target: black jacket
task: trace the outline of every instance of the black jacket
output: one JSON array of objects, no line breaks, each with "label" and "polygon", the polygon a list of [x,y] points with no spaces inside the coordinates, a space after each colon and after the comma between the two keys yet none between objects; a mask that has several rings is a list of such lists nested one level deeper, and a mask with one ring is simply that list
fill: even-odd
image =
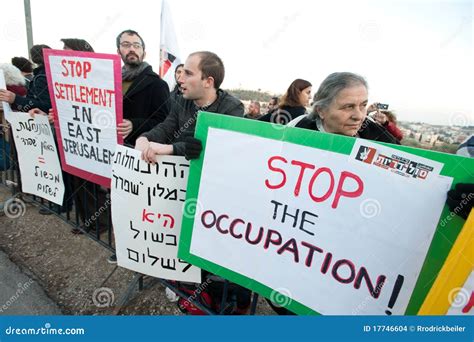
[{"label": "black jacket", "polygon": [[270,113],[268,113],[259,118],[258,120],[268,122],[281,124],[285,125],[294,119],[306,113],[306,108],[302,106],[286,106],[286,105]]},{"label": "black jacket", "polygon": [[195,128],[198,112],[203,111],[242,117],[244,112],[244,107],[240,100],[222,90],[217,90],[217,99],[210,105],[206,108],[200,108],[196,106],[193,100],[187,100],[180,96],[176,97],[170,113],[165,121],[155,127],[150,131],[141,135],[150,141],[165,144],[173,144],[173,155],[184,155],[184,141],[187,136],[194,136]]},{"label": "black jacket", "polygon": [[26,96],[16,96],[14,101],[13,106],[16,110],[26,112],[34,108],[38,108],[47,113],[51,107],[51,102],[49,94],[48,85],[44,66],[40,66],[33,70],[34,75],[28,86],[28,91]]},{"label": "black jacket", "polygon": [[[361,128],[358,132],[358,137],[363,139],[384,142],[394,144],[400,144],[398,140],[394,137],[382,126],[374,122],[368,118],[366,118],[363,123]],[[319,131],[317,127],[316,120],[306,117],[297,123],[295,127],[303,128],[313,130]]]},{"label": "black jacket", "polygon": [[137,137],[150,130],[159,123],[163,122],[170,110],[170,95],[169,88],[166,82],[161,79],[157,74],[153,72],[152,67],[148,66],[133,82],[126,93],[123,97],[123,118],[131,121],[133,125],[133,131],[124,142],[133,146]]}]

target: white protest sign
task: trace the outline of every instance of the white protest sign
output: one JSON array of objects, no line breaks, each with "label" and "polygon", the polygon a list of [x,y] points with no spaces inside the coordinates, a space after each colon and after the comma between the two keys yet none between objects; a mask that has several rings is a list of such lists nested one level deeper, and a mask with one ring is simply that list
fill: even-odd
[{"label": "white protest sign", "polygon": [[201,282],[201,270],[178,258],[177,252],[181,229],[182,216],[189,170],[189,163],[184,157],[172,156],[159,156],[155,165],[148,164],[139,158],[142,152],[118,145],[116,151],[112,172],[111,191],[112,213],[118,265],[138,272],[160,278],[180,281]]},{"label": "white protest sign", "polygon": [[[3,110],[5,115],[5,117],[8,121],[10,118],[10,114],[12,111],[10,106],[8,102],[2,101]],[[4,76],[4,71],[0,69],[0,89],[2,89],[6,90],[6,84]]]},{"label": "white protest sign", "polygon": [[[200,212],[196,214],[192,231],[190,253],[262,284],[322,314],[354,314],[363,315],[404,314],[435,231],[452,179],[448,177],[432,176],[430,182],[414,182],[409,178],[390,172],[380,172],[359,162],[349,162],[351,156],[237,132],[209,127],[197,200]],[[415,160],[416,156],[404,155]]]},{"label": "white protest sign", "polygon": [[120,59],[117,55],[110,55],[71,51],[45,50],[45,58],[48,84],[55,113],[55,121],[59,145],[61,149],[61,159],[63,163],[63,169],[75,175],[107,187],[110,185],[111,167],[115,146],[123,140],[117,136],[117,123],[122,122],[122,105]]},{"label": "white protest sign", "polygon": [[12,112],[9,119],[12,129],[12,133],[17,151],[21,178],[22,191],[28,193],[44,198],[59,205],[62,205],[65,188],[63,183],[61,167],[51,128],[47,116],[41,115],[35,115],[33,119],[28,113]]}]

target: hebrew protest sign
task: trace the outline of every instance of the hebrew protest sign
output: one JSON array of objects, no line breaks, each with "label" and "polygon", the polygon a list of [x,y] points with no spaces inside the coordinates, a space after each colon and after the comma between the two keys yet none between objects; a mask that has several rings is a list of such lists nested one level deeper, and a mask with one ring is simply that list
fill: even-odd
[{"label": "hebrew protest sign", "polygon": [[139,158],[142,152],[121,146],[117,146],[112,172],[111,194],[112,210],[112,219],[114,230],[118,265],[148,275],[171,280],[195,282],[201,282],[201,270],[177,257],[178,244],[180,237],[183,209],[186,193],[186,188],[189,171],[189,163],[184,157],[172,156],[159,156],[155,165],[148,164]]},{"label": "hebrew protest sign", "polygon": [[67,172],[107,187],[110,185],[111,169],[115,146],[123,142],[116,129],[118,123],[122,122],[122,104],[120,59],[118,55],[99,54],[87,52],[48,50],[44,50],[46,70],[49,90],[55,115],[55,125],[63,168]]},{"label": "hebrew protest sign", "polygon": [[[178,256],[196,265],[247,287],[300,314],[354,314],[365,315],[416,314],[461,227],[459,220],[447,231],[436,231],[443,210],[446,194],[452,183],[469,179],[474,161],[459,157],[387,144],[378,144],[347,137],[205,113],[200,113],[195,136],[203,141],[205,149],[200,158],[191,164],[187,203],[197,208],[194,218],[183,217],[183,229]],[[393,162],[386,162],[383,158],[391,158]]]},{"label": "hebrew protest sign", "polygon": [[41,115],[35,115],[33,119],[28,113],[11,112],[9,118],[17,152],[21,177],[21,181],[22,191],[28,193],[44,198],[59,205],[62,205],[65,188],[63,183],[61,167],[51,128],[47,116]]}]

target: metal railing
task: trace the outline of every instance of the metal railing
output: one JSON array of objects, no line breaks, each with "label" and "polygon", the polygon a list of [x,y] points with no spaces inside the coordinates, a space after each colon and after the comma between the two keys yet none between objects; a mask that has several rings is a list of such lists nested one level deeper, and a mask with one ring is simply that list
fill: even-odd
[{"label": "metal railing", "polygon": [[[84,234],[112,252],[115,252],[113,237],[113,228],[111,220],[110,189],[106,189],[98,185],[67,173],[63,171],[63,178],[66,188],[63,205],[59,206],[40,197],[27,194],[21,192],[21,179],[13,140],[8,126],[4,121],[1,125],[0,138],[0,162],[1,184],[11,189],[12,198],[20,197],[36,204],[43,210],[47,210],[72,227],[72,233]],[[140,292],[144,287],[144,279],[150,279],[150,286],[159,283],[198,308],[205,314],[214,315],[222,315],[229,311],[229,307],[237,305],[236,299],[229,296],[230,281],[220,278],[222,285],[222,296],[219,310],[213,310],[202,303],[198,296],[190,295],[184,292],[180,283],[152,277],[136,273],[113,313],[118,314],[123,306],[130,300],[136,286]],[[259,295],[253,292],[249,314],[255,314]],[[105,278],[104,284],[116,270],[118,266]]]}]

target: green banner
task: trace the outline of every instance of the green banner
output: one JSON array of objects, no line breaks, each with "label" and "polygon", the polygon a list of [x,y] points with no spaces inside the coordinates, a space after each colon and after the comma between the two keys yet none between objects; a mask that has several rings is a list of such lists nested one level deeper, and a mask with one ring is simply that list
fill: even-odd
[{"label": "green banner", "polygon": [[[253,136],[314,148],[323,151],[328,151],[350,156],[354,145],[359,139],[338,135],[322,133],[314,131],[277,125],[204,112],[199,114],[195,136],[203,142],[203,152],[200,158],[191,162],[190,174],[187,191],[187,196],[183,218],[183,223],[178,256],[186,261],[254,291],[268,298],[275,299],[275,288],[271,288],[234,270],[190,253],[196,213],[202,209],[198,201],[209,129],[213,128]],[[419,275],[406,307],[405,314],[412,315],[416,314],[421,306],[439,272],[462,227],[464,220],[456,216],[452,217],[446,205],[441,213],[437,228],[435,232]],[[444,164],[439,175],[453,177],[453,185],[464,182],[473,182],[474,160],[463,157],[403,146],[386,144],[376,142],[381,145]],[[305,315],[318,313],[314,310],[293,299],[283,300],[283,305],[296,313]],[[229,150],[228,153],[238,155],[246,152],[235,145],[235,150]],[[236,167],[236,165],[228,164],[221,166],[222,172]],[[449,224],[443,221],[449,216]],[[221,201],[226,201],[225,193]],[[229,251],[229,253],[238,253],[238,251]],[[278,293],[284,297],[286,293]],[[248,193],[250,199],[253,193]],[[210,250],[214,247],[209,245]]]}]

